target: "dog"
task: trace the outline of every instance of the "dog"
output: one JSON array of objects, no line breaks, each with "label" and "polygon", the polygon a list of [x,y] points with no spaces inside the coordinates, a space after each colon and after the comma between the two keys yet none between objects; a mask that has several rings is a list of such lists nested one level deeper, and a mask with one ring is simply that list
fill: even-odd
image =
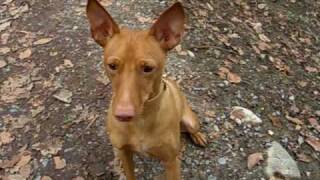
[{"label": "dog", "polygon": [[126,178],[130,180],[136,179],[134,173],[133,153],[138,153],[150,155],[159,159],[163,164],[165,168],[165,178],[168,180],[177,180],[181,179],[180,170],[180,137],[181,131],[187,131],[195,143],[202,146],[207,144],[205,135],[200,132],[200,127],[198,119],[188,104],[185,97],[174,82],[168,79],[162,77],[166,60],[166,56],[167,52],[179,44],[184,32],[185,14],[181,3],[177,2],[161,14],[149,30],[133,30],[119,27],[109,14],[97,0],[88,0],[87,9],[87,15],[93,39],[104,49],[104,62],[106,74],[111,81],[112,91],[112,99],[108,111],[106,122],[107,130],[111,143],[116,150],[122,164]]}]

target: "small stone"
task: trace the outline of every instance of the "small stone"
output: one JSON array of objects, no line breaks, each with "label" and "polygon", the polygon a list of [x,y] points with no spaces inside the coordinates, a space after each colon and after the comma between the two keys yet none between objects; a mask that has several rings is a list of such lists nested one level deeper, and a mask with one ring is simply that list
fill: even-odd
[{"label": "small stone", "polygon": [[273,141],[271,146],[267,151],[268,154],[267,165],[265,169],[266,174],[270,177],[271,177],[276,173],[282,173],[280,174],[286,177],[299,178],[301,177],[301,176],[300,172],[296,163],[286,150],[277,142]]},{"label": "small stone", "polygon": [[266,6],[266,4],[258,4],[258,8],[260,9],[264,9]]},{"label": "small stone", "polygon": [[225,165],[226,163],[226,159],[223,157],[218,159],[218,163],[221,165]]},{"label": "small stone", "polygon": [[272,136],[273,134],[274,136],[274,132],[272,130],[268,130],[268,134]]},{"label": "small stone", "polygon": [[217,180],[217,177],[212,175],[209,175],[208,180]]}]

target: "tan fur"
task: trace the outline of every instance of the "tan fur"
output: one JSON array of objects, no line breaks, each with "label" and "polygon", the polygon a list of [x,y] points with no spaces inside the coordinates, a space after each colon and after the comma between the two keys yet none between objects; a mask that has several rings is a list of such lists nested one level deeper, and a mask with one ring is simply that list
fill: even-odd
[{"label": "tan fur", "polygon": [[[87,8],[87,12],[93,37],[104,49],[104,61],[106,68],[106,72],[112,83],[112,101],[109,107],[106,123],[108,132],[112,145],[116,148],[118,156],[122,162],[125,173],[128,180],[134,180],[134,163],[132,157],[134,153],[139,153],[156,157],[162,161],[166,171],[164,176],[169,180],[176,180],[181,179],[180,172],[180,162],[179,158],[180,148],[180,133],[183,128],[190,133],[191,137],[195,143],[204,146],[206,142],[204,135],[200,133],[200,129],[198,119],[192,111],[183,95],[175,83],[167,79],[163,79],[162,75],[166,59],[166,53],[179,42],[183,32],[184,15],[181,4],[177,3],[160,16],[158,20],[150,30],[136,31],[128,29],[119,29],[109,15],[96,0],[89,0]],[[144,69],[146,66],[152,67],[152,71],[147,73]],[[111,69],[110,65],[116,65],[116,69]],[[170,23],[176,26],[171,29]]]}]

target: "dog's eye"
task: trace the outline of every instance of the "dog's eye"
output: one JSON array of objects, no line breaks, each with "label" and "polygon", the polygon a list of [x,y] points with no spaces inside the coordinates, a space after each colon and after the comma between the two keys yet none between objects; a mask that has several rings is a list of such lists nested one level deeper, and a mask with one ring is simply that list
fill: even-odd
[{"label": "dog's eye", "polygon": [[142,68],[144,73],[149,73],[153,71],[154,69],[155,68],[149,65],[143,65],[143,67]]},{"label": "dog's eye", "polygon": [[112,71],[117,70],[117,65],[115,63],[111,63],[109,64],[108,65],[109,69],[114,70]]}]

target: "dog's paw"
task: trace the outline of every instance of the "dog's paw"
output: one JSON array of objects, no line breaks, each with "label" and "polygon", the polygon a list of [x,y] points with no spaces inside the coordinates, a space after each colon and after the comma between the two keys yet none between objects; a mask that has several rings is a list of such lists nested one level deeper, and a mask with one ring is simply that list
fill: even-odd
[{"label": "dog's paw", "polygon": [[203,147],[207,145],[207,141],[205,135],[200,132],[197,132],[193,134],[190,134],[192,139],[194,143],[198,145],[203,146]]}]

